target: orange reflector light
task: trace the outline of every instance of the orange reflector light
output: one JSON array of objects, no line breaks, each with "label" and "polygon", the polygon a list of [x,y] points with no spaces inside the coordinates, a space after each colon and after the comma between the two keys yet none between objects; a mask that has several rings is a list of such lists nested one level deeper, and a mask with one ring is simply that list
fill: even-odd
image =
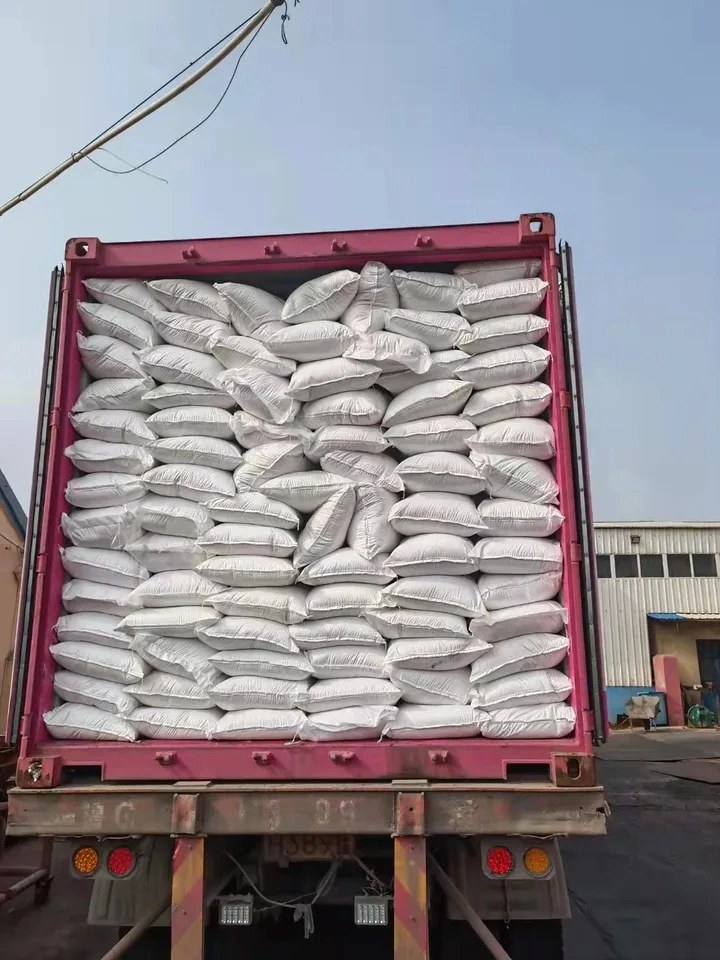
[{"label": "orange reflector light", "polygon": [[511,872],[514,866],[514,859],[512,853],[508,848],[500,846],[496,846],[487,851],[486,859],[487,867],[491,873],[497,876],[505,876]]},{"label": "orange reflector light", "polygon": [[77,849],[73,854],[72,861],[73,868],[80,874],[85,875],[89,875],[95,872],[99,864],[99,854],[93,847],[85,846]]},{"label": "orange reflector light", "polygon": [[108,872],[117,877],[124,877],[131,873],[134,868],[136,859],[134,851],[127,847],[121,846],[112,850],[108,856],[107,861],[107,868]]},{"label": "orange reflector light", "polygon": [[524,865],[527,871],[536,876],[543,876],[550,870],[551,864],[550,858],[546,851],[540,848],[533,847],[526,850],[523,859]]}]

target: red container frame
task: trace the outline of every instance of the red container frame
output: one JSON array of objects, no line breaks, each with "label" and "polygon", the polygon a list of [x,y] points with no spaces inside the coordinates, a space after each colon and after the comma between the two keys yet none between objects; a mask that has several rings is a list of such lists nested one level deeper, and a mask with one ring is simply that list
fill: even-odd
[{"label": "red container frame", "polygon": [[[37,757],[58,783],[63,768],[95,768],[103,780],[125,782],[192,780],[226,781],[369,780],[415,779],[444,780],[505,780],[517,768],[545,768],[549,775],[565,767],[567,756],[591,756],[593,732],[586,667],[575,498],[577,490],[571,446],[554,217],[546,213],[522,216],[518,221],[490,224],[373,230],[261,237],[105,244],[92,237],[68,241],[57,345],[57,371],[49,428],[48,468],[39,538],[26,692],[20,738],[21,767]],[[54,662],[49,652],[55,622],[60,614],[63,577],[59,548],[65,544],[59,518],[67,508],[63,493],[73,468],[62,452],[76,438],[68,415],[78,395],[82,368],[75,335],[82,327],[76,304],[86,297],[82,283],[87,278],[196,278],[294,270],[317,271],[359,267],[368,260],[380,260],[395,268],[411,268],[416,264],[540,258],[542,277],[550,284],[544,308],[549,324],[547,344],[552,356],[548,377],[553,393],[550,416],[558,443],[555,469],[565,521],[560,535],[564,559],[563,598],[568,611],[569,671],[574,687],[572,703],[577,713],[576,731],[566,738],[550,740],[492,740],[488,739],[312,743],[141,740],[134,743],[64,741],[49,739],[41,715],[52,706]]]}]

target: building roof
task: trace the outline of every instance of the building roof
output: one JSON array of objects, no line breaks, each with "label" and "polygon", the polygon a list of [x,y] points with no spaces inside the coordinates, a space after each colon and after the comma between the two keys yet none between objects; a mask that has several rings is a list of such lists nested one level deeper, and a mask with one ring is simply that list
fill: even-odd
[{"label": "building roof", "polygon": [[27,521],[26,515],[5,476],[0,468],[0,502],[4,508],[10,521],[21,539],[24,540],[26,531]]},{"label": "building roof", "polygon": [[594,521],[593,526],[599,528],[609,528],[628,529],[632,528],[677,529],[720,529],[720,521],[616,521]]}]

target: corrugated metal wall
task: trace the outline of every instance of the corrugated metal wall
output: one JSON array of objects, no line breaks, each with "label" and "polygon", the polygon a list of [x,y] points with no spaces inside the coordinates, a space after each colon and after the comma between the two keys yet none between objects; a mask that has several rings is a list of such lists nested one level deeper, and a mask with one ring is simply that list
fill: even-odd
[{"label": "corrugated metal wall", "polygon": [[[720,578],[624,578],[602,579],[598,581],[606,681],[608,686],[649,686],[652,682],[647,616],[649,612],[716,615],[720,620]],[[704,527],[595,527],[596,550],[599,554],[654,553],[720,553],[720,525]],[[634,545],[630,540],[633,535],[640,536],[640,542]]]}]

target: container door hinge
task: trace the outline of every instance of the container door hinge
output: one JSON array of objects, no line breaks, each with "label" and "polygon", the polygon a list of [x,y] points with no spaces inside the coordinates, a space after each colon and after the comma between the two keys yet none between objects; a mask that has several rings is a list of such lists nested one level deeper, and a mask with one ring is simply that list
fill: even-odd
[{"label": "container door hinge", "polygon": [[56,429],[59,425],[61,421],[61,412],[59,408],[55,407],[50,410],[48,422],[51,429]]},{"label": "container door hinge", "polygon": [[582,551],[579,542],[571,542],[569,546],[570,561],[574,563],[579,563],[582,559]]},{"label": "container door hinge", "polygon": [[572,406],[572,400],[570,392],[566,390],[561,390],[559,393],[559,404],[561,409],[571,410]]},{"label": "container door hinge", "polygon": [[46,572],[47,562],[47,554],[41,553],[37,555],[35,563],[35,571],[36,575],[42,575]]}]

